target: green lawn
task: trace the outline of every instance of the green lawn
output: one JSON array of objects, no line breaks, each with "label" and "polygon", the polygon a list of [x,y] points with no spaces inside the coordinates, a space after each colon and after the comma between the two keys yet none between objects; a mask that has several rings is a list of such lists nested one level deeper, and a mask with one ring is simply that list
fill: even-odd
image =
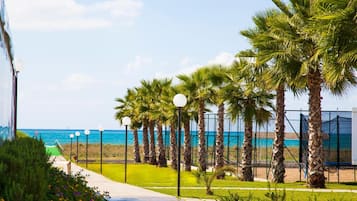
[{"label": "green lawn", "polygon": [[[234,189],[235,187],[244,188],[266,188],[269,186],[268,182],[243,182],[232,177],[228,177],[224,180],[215,180],[212,185],[215,196],[206,196],[205,191],[204,184],[198,184],[194,175],[189,172],[181,172],[181,195],[184,197],[207,198],[215,199],[219,196],[228,195],[228,192],[237,193],[242,196],[248,196],[250,192],[254,197],[265,200],[266,199],[265,194],[269,191],[265,190],[242,190]],[[128,164],[127,181],[130,184],[142,187],[167,194],[176,196],[177,172],[169,168],[160,168],[155,166],[144,164]],[[328,200],[357,200],[357,193],[327,193],[290,191],[286,191],[287,199],[285,200],[316,200]],[[115,181],[124,182],[124,164],[103,164],[103,175]],[[299,182],[294,183],[280,184],[276,185],[270,184],[272,191],[276,188],[306,188],[305,183]],[[327,184],[327,189],[357,189],[357,183],[348,183],[346,184]],[[99,173],[99,164],[89,164],[89,169]],[[283,190],[278,191],[278,193],[282,194]],[[85,164],[79,164],[83,166]]]},{"label": "green lawn", "polygon": [[61,153],[57,146],[46,146],[46,151],[49,155],[54,156],[60,156],[61,154]]}]

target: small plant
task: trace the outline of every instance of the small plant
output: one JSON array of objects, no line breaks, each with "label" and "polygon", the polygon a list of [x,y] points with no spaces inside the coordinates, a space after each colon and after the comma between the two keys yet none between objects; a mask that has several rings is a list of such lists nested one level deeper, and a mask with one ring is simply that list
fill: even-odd
[{"label": "small plant", "polygon": [[286,193],[285,189],[281,191],[279,190],[277,190],[276,185],[274,191],[271,191],[271,187],[269,182],[268,181],[268,186],[269,192],[265,193],[265,196],[270,199],[268,200],[275,201],[285,201],[286,199]]},{"label": "small plant", "polygon": [[197,179],[197,182],[200,183],[203,181],[206,187],[206,194],[209,195],[213,195],[213,191],[211,189],[212,184],[215,179],[216,179],[217,175],[221,175],[226,173],[224,172],[229,172],[233,173],[236,172],[236,169],[232,167],[228,166],[226,166],[215,170],[210,174],[209,175],[206,171],[202,171],[202,169],[200,168],[196,171],[193,172],[193,173]]},{"label": "small plant", "polygon": [[251,194],[253,193],[249,193],[248,197],[243,197],[238,194],[239,193],[234,193],[228,192],[228,195],[226,196],[219,196],[218,201],[253,201],[254,199],[253,195]]}]

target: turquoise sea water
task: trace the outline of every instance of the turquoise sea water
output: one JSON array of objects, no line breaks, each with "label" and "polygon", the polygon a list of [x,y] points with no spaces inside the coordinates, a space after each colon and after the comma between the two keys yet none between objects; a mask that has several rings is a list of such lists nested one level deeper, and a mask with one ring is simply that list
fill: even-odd
[{"label": "turquoise sea water", "polygon": [[[32,136],[30,137],[40,138],[44,141],[46,145],[54,145],[57,140],[61,144],[67,144],[71,142],[69,135],[78,131],[82,134],[78,138],[79,143],[86,143],[86,137],[83,130],[77,130],[55,129],[19,129]],[[125,130],[103,130],[103,144],[125,144]],[[241,146],[243,142],[243,132],[226,132],[224,142],[225,146],[229,145],[232,147],[237,146]],[[253,146],[256,144],[257,147],[271,147],[273,142],[272,139],[261,138],[253,139]],[[98,130],[90,130],[90,135],[88,136],[88,140],[90,144],[100,143],[100,134]],[[215,139],[215,132],[210,131],[206,133],[206,139],[208,146],[213,146]],[[289,147],[299,147],[299,140],[295,139],[285,139],[285,145]],[[192,146],[197,146],[198,142],[197,133],[196,131],[192,131]],[[164,131],[164,142],[168,147],[170,143],[169,135],[169,131]],[[132,131],[128,131],[128,145],[133,144],[133,136],[131,132]],[[143,132],[139,131],[139,143],[142,144],[142,133]],[[77,140],[75,136],[73,139],[73,144]],[[183,144],[183,138],[182,141]]]}]

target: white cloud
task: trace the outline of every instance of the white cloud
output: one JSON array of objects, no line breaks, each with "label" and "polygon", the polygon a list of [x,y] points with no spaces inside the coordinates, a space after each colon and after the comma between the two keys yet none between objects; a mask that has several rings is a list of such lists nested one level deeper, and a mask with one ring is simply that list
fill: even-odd
[{"label": "white cloud", "polygon": [[73,0],[34,0],[30,1],[26,0],[12,0],[7,2],[7,6],[12,29],[27,30],[56,31],[58,30],[89,29],[113,26],[111,25],[115,22],[126,24],[132,24],[134,19],[140,14],[143,4],[140,0],[105,0],[92,4],[81,4]]},{"label": "white cloud", "polygon": [[61,84],[62,88],[68,90],[79,90],[90,87],[91,86],[96,82],[94,78],[86,74],[74,73],[75,74],[71,74],[64,79]]},{"label": "white cloud", "polygon": [[127,70],[128,72],[137,71],[147,67],[147,66],[152,64],[152,58],[139,56],[136,56],[134,61],[131,62],[127,64]]},{"label": "white cloud", "polygon": [[219,54],[212,60],[208,61],[208,64],[212,65],[216,64],[220,65],[227,66],[231,65],[235,59],[234,55],[230,53],[224,52],[223,52]]}]

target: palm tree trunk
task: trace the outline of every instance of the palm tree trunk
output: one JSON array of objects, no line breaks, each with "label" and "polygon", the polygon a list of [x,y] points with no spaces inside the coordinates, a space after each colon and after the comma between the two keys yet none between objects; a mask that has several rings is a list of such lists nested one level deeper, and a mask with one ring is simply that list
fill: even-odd
[{"label": "palm tree trunk", "polygon": [[192,151],[191,147],[191,143],[190,126],[190,120],[188,119],[184,121],[184,157],[185,171],[191,171],[191,151]]},{"label": "palm tree trunk", "polygon": [[276,125],[274,142],[273,146],[272,161],[272,181],[276,183],[284,183],[285,170],[284,161],[285,160],[284,155],[284,141],[285,125],[284,121],[285,111],[285,98],[284,85],[280,84],[276,92],[277,93],[276,100],[276,121],[275,125]]},{"label": "palm tree trunk", "polygon": [[150,164],[155,165],[157,165],[156,155],[155,140],[155,131],[154,133],[155,122],[153,120],[149,120],[149,126],[150,142]]},{"label": "palm tree trunk", "polygon": [[158,160],[159,167],[167,167],[167,162],[165,154],[165,149],[163,141],[163,135],[162,126],[161,122],[158,122],[157,125],[157,133],[159,153]]},{"label": "palm tree trunk", "polygon": [[143,122],[143,142],[144,158],[144,163],[148,163],[149,161],[149,147],[148,130],[148,121],[146,118]]},{"label": "palm tree trunk", "polygon": [[141,162],[140,153],[139,146],[138,135],[138,131],[136,128],[133,130],[134,144],[134,157],[135,157],[134,159],[136,163],[140,163]]},{"label": "palm tree trunk", "polygon": [[198,118],[199,136],[199,165],[202,171],[206,171],[207,167],[207,163],[206,158],[207,154],[206,147],[205,130],[204,113],[204,102],[203,100],[199,100]]},{"label": "palm tree trunk", "polygon": [[252,135],[253,131],[252,126],[253,125],[252,120],[249,120],[244,122],[245,124],[245,129],[244,138],[242,155],[241,174],[241,180],[244,181],[254,181],[254,179],[252,171]]},{"label": "palm tree trunk", "polygon": [[309,103],[309,158],[308,156],[309,164],[308,183],[310,187],[317,188],[325,188],[325,182],[323,162],[323,154],[321,124],[322,126],[321,117],[321,82],[322,84],[321,75],[319,69],[315,70],[311,67],[308,74]]},{"label": "palm tree trunk", "polygon": [[171,122],[170,129],[170,151],[171,163],[171,167],[176,170],[177,170],[177,161],[176,146],[177,148],[176,136],[175,123],[173,122]]},{"label": "palm tree trunk", "polygon": [[[216,154],[215,169],[218,169],[223,167],[224,165],[224,105],[223,103],[218,106],[218,115],[217,124],[218,122],[216,141]],[[215,178],[219,179],[223,179],[225,175],[224,172],[223,174],[220,174]]]}]

